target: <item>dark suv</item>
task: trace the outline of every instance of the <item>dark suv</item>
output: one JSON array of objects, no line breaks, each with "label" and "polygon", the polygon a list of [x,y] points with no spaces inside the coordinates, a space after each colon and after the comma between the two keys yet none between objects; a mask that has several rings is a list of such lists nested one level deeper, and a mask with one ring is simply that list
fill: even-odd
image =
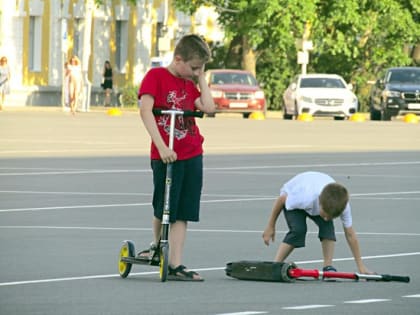
[{"label": "dark suv", "polygon": [[387,69],[383,77],[376,81],[375,85],[373,85],[370,96],[370,112],[371,120],[391,120],[391,117],[407,113],[411,113],[420,114],[420,67],[396,67]]}]

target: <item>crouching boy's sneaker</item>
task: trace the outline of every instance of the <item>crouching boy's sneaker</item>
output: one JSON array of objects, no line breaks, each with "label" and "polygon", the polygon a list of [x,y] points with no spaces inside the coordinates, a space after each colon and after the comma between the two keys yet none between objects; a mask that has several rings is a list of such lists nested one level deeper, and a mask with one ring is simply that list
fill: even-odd
[{"label": "crouching boy's sneaker", "polygon": [[[330,265],[331,266],[327,266],[323,267],[322,271],[325,272],[337,272],[337,269],[334,267]],[[323,276],[323,281],[335,282],[336,280],[331,278],[327,278]]]}]

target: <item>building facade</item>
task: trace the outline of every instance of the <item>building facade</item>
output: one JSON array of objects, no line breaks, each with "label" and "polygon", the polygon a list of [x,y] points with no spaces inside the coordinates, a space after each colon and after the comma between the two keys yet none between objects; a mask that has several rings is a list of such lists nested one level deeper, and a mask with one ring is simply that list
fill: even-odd
[{"label": "building facade", "polygon": [[0,56],[7,56],[11,70],[11,94],[7,99],[5,106],[33,106],[38,105],[61,106],[64,63],[74,54],[81,60],[85,91],[84,110],[89,110],[89,105],[101,105],[103,98],[100,87],[104,62],[109,59],[113,67],[116,90],[128,86],[138,85],[145,73],[152,65],[167,64],[171,59],[174,46],[179,38],[188,33],[194,33],[204,36],[209,42],[223,42],[223,33],[217,25],[217,15],[212,8],[202,7],[193,17],[174,10],[171,0],[140,0],[134,5],[124,0],[104,0],[102,5],[96,6],[93,0],[1,0],[0,5]]}]

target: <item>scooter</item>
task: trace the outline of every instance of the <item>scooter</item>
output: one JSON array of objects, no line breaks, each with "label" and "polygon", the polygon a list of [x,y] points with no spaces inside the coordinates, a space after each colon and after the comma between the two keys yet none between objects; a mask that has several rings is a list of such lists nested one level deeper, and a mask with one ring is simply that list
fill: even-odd
[{"label": "scooter", "polygon": [[384,274],[365,274],[346,272],[322,271],[314,269],[300,269],[294,263],[280,262],[254,261],[238,261],[227,263],[225,271],[227,276],[241,280],[267,281],[274,282],[294,282],[298,279],[304,278],[325,279],[329,279],[333,278],[340,279],[351,279],[357,281],[363,279],[370,281],[383,281],[388,282],[393,281],[409,283],[410,279],[408,276],[404,276]]},{"label": "scooter", "polygon": [[[160,239],[156,249],[148,255],[142,256],[136,255],[134,242],[130,240],[125,240],[120,248],[118,265],[119,273],[122,278],[126,278],[130,272],[133,264],[139,264],[155,266],[159,266],[159,273],[161,282],[167,281],[168,269],[169,244],[168,240],[170,221],[170,192],[172,181],[172,163],[168,163],[166,167],[166,173],[164,197],[163,215],[162,218]],[[204,114],[203,112],[193,111],[185,111],[173,109],[166,110],[160,109],[153,109],[153,113],[155,116],[160,115],[170,115],[169,149],[173,150],[175,127],[175,120],[178,115],[202,118]]]}]

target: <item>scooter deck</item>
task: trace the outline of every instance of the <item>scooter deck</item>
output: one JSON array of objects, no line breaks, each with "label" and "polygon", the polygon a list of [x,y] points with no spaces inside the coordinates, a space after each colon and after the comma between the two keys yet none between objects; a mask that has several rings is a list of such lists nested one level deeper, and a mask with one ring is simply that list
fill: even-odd
[{"label": "scooter deck", "polygon": [[288,277],[288,270],[294,267],[294,264],[276,262],[260,261],[239,261],[237,262],[231,262],[227,264],[225,271],[228,276],[242,280],[270,281],[273,282],[291,282],[295,279]]},{"label": "scooter deck", "polygon": [[120,260],[125,263],[136,264],[150,265],[155,266],[159,266],[159,260],[154,259],[150,259],[147,257],[143,258],[139,257],[121,257]]}]

